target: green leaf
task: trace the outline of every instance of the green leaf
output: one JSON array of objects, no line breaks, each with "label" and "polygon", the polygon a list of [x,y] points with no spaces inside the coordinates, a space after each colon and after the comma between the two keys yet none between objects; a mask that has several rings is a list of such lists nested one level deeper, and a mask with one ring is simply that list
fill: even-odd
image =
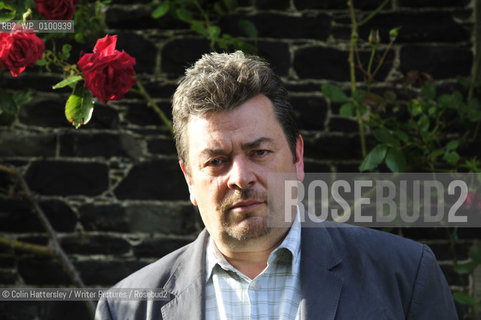
[{"label": "green leaf", "polygon": [[221,39],[217,41],[217,44],[220,49],[227,50],[228,48],[227,42],[225,40]]},{"label": "green leaf", "polygon": [[40,59],[36,61],[35,65],[40,66],[45,66],[47,63],[45,59]]},{"label": "green leaf", "polygon": [[53,86],[52,85],[52,89],[56,89],[63,88],[67,86],[69,86],[73,87],[73,83],[74,84],[83,79],[81,75],[75,75],[61,81]]},{"label": "green leaf", "polygon": [[85,36],[81,33],[77,32],[76,34],[75,32],[74,38],[77,43],[84,43],[85,41]]},{"label": "green leaf", "polygon": [[391,90],[387,90],[389,91],[385,91],[383,95],[385,99],[388,103],[395,103],[397,96],[395,92]]},{"label": "green leaf", "polygon": [[339,114],[342,117],[346,117],[346,118],[354,116],[355,112],[355,106],[354,104],[349,102],[344,104],[340,107]]},{"label": "green leaf", "polygon": [[411,103],[409,105],[411,110],[410,110],[413,116],[416,116],[422,113],[422,107],[418,99],[412,99]]},{"label": "green leaf", "polygon": [[406,169],[407,164],[406,163],[406,159],[404,153],[400,150],[396,148],[390,148],[387,153],[385,161],[388,168],[393,172],[404,172]]},{"label": "green leaf", "polygon": [[386,104],[385,98],[377,94],[370,92],[366,92],[362,101],[362,104],[370,106],[371,108],[378,109],[384,109],[384,108]]},{"label": "green leaf", "polygon": [[452,140],[448,142],[446,146],[446,150],[449,151],[455,150],[459,145],[459,141],[457,140]]},{"label": "green leaf", "polygon": [[242,41],[234,41],[233,46],[234,44],[234,48],[235,48],[249,54],[255,54],[257,51],[257,47],[252,44]]},{"label": "green leaf", "polygon": [[359,89],[354,91],[352,97],[353,95],[354,100],[358,102],[358,103],[360,106],[368,93],[364,90]]},{"label": "green leaf", "polygon": [[337,102],[344,101],[348,99],[346,95],[342,90],[341,88],[335,85],[331,84],[323,84],[321,88],[323,93],[326,97],[332,101]]},{"label": "green leaf", "polygon": [[[481,161],[477,160],[478,159],[474,159],[472,160],[466,160],[463,166],[469,170],[469,172],[481,172]],[[479,174],[476,174],[477,182],[478,180],[480,184],[481,182],[481,174],[477,173]]]},{"label": "green leaf", "polygon": [[86,89],[82,86],[76,86],[76,88],[72,94],[67,101],[65,108],[65,115],[68,121],[72,123],[77,129],[82,125],[87,124],[90,120],[93,112],[94,100],[92,95],[89,90]]},{"label": "green leaf", "polygon": [[179,19],[184,22],[190,23],[193,21],[193,17],[191,12],[183,8],[180,8],[176,10],[176,14]]},{"label": "green leaf", "polygon": [[438,149],[436,150],[432,152],[431,151],[431,156],[433,157],[437,157],[445,153],[446,152],[442,149]]},{"label": "green leaf", "polygon": [[462,105],[463,98],[462,94],[458,91],[456,91],[451,94],[443,94],[439,96],[437,100],[438,104],[441,108],[453,109],[457,109],[458,108],[461,103]]},{"label": "green leaf", "polygon": [[438,110],[436,106],[431,106],[430,108],[429,106],[428,113],[429,115],[433,117],[434,117],[436,113]]},{"label": "green leaf", "polygon": [[34,90],[30,88],[29,89],[22,91],[15,92],[13,96],[13,100],[14,100],[17,106],[21,106],[28,103],[33,99],[32,94],[33,96]]},{"label": "green leaf", "polygon": [[236,9],[238,5],[237,0],[223,0],[223,1],[225,5],[229,11],[232,11]]},{"label": "green leaf", "polygon": [[360,105],[359,106],[359,114],[361,115],[365,114],[368,110],[367,106],[366,106],[362,104]]},{"label": "green leaf", "polygon": [[152,17],[157,19],[163,16],[168,12],[170,7],[170,3],[167,1],[163,1],[152,13]]},{"label": "green leaf", "polygon": [[4,91],[0,91],[0,114],[16,114],[17,112],[17,106],[11,94],[8,93]]},{"label": "green leaf", "polygon": [[471,247],[468,254],[471,259],[476,263],[479,264],[481,264],[481,246],[479,245],[477,246],[475,246]]},{"label": "green leaf", "polygon": [[477,122],[481,120],[481,100],[480,100],[477,98],[473,98],[469,101],[468,106],[468,120],[473,122]]},{"label": "green leaf", "polygon": [[453,269],[457,274],[468,274],[474,271],[474,269],[476,269],[477,264],[472,261],[468,261],[470,262],[459,263],[454,266]]},{"label": "green leaf", "polygon": [[226,14],[225,13],[225,12],[223,8],[221,3],[220,2],[216,2],[214,5],[214,10],[217,14],[221,16]]},{"label": "green leaf", "polygon": [[460,104],[462,103],[464,99],[463,94],[459,91],[455,91],[452,93],[453,97],[453,98],[456,103],[456,104]]},{"label": "green leaf", "polygon": [[419,122],[417,122],[421,132],[424,133],[428,131],[430,123],[429,118],[427,115],[422,115],[418,121]]},{"label": "green leaf", "polygon": [[0,20],[4,21],[8,21],[14,19],[16,15],[16,10],[10,5],[2,1],[1,3],[0,1],[0,10],[3,10],[3,12],[0,12]]},{"label": "green leaf", "polygon": [[202,35],[206,36],[207,34],[207,29],[206,29],[204,24],[202,21],[194,20],[191,25],[192,30],[193,30],[199,34]]},{"label": "green leaf", "polygon": [[8,21],[14,19],[15,17],[16,11],[10,11],[6,12],[0,12],[0,20],[4,21]]},{"label": "green leaf", "polygon": [[373,134],[379,142],[385,143],[385,144],[393,146],[399,146],[399,140],[388,130],[384,128],[380,128],[375,130],[374,130]]},{"label": "green leaf", "polygon": [[427,99],[432,100],[435,98],[436,94],[436,90],[435,86],[431,83],[430,82],[426,82],[421,92],[422,96]]},{"label": "green leaf", "polygon": [[470,108],[479,109],[477,110],[481,109],[481,101],[477,98],[473,97],[475,98],[473,98],[469,101],[468,105]]},{"label": "green leaf", "polygon": [[409,140],[410,139],[408,134],[404,131],[400,129],[396,130],[396,135],[402,142],[407,143]]},{"label": "green leaf", "polygon": [[454,151],[450,151],[452,152],[446,152],[443,157],[443,160],[447,161],[450,164],[454,165],[459,161],[460,157],[458,153]]},{"label": "green leaf", "polygon": [[378,145],[375,147],[369,152],[364,160],[361,164],[359,168],[360,171],[369,171],[374,169],[380,164],[381,164],[384,159],[386,155],[387,147],[384,145]]},{"label": "green leaf", "polygon": [[475,299],[470,295],[466,293],[462,292],[455,292],[453,295],[454,298],[458,303],[468,305],[472,305],[476,304]]},{"label": "green leaf", "polygon": [[209,26],[207,30],[208,34],[210,38],[216,38],[220,35],[221,31],[221,29],[217,26]]},{"label": "green leaf", "polygon": [[471,86],[471,82],[472,82],[470,78],[467,77],[457,76],[456,79],[458,83],[467,88],[469,88]]},{"label": "green leaf", "polygon": [[61,57],[63,60],[67,60],[70,56],[70,52],[72,48],[72,45],[68,44],[64,44],[62,47],[62,52]]},{"label": "green leaf", "polygon": [[258,36],[258,31],[256,26],[255,25],[255,24],[248,20],[242,19],[238,22],[240,30],[248,37],[251,38],[257,38]]},{"label": "green leaf", "polygon": [[[3,9],[14,11],[15,11],[15,9],[13,5],[8,3],[6,3],[3,1],[1,1],[2,5],[3,5],[2,8]],[[26,6],[27,7],[31,6],[30,5],[27,1]]]}]

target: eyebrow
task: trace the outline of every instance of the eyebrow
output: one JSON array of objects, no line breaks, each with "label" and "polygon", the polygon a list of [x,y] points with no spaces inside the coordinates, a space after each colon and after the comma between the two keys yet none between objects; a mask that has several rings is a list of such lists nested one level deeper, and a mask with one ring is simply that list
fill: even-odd
[{"label": "eyebrow", "polygon": [[241,149],[245,151],[246,150],[253,149],[258,147],[263,144],[273,144],[273,140],[271,138],[265,137],[261,137],[251,142],[247,142],[247,143],[241,145]]},{"label": "eyebrow", "polygon": [[[241,145],[241,148],[243,151],[257,148],[263,144],[273,144],[273,140],[271,138],[265,137],[261,137],[251,142],[247,142]],[[208,156],[225,155],[226,153],[224,149],[212,149],[206,148],[200,152],[199,156]]]}]

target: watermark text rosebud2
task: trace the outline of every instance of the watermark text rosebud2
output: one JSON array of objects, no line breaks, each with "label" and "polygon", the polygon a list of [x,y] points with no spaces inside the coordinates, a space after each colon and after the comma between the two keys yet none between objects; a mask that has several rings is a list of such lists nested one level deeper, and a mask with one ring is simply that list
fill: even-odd
[{"label": "watermark text rosebud2", "polygon": [[[481,207],[473,204],[473,199],[481,199],[481,174],[455,173],[450,174],[422,173],[394,174],[324,173],[307,173],[303,182],[279,174],[269,177],[269,199],[277,199],[284,198],[284,216],[283,223],[288,224],[292,222],[292,212],[298,208],[301,215],[301,221],[305,227],[317,227],[325,221],[332,221],[345,224],[373,227],[434,227],[438,226],[481,227]],[[270,210],[279,210],[279,205],[269,204]],[[338,224],[327,224],[327,226],[338,226]]]}]

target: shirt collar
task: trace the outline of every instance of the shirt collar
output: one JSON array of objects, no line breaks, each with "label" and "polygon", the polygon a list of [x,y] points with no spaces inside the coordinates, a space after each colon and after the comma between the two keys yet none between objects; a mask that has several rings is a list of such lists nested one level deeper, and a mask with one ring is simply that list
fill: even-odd
[{"label": "shirt collar", "polygon": [[[283,252],[289,251],[291,256],[292,271],[295,269],[295,265],[299,263],[300,258],[301,229],[299,207],[297,207],[297,213],[287,235],[279,246],[271,252],[268,258],[268,265],[274,262],[277,257]],[[206,281],[208,282],[216,266],[218,265],[225,270],[230,270],[239,273],[225,258],[219,250],[215,246],[212,237],[209,237],[206,252]]]}]

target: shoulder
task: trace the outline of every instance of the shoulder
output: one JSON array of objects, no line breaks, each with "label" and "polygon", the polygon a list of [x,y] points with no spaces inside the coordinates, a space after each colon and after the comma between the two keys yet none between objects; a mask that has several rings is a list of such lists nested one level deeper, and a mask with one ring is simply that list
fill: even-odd
[{"label": "shoulder", "polygon": [[395,235],[385,232],[368,228],[349,226],[328,222],[324,222],[316,227],[306,227],[302,229],[302,252],[305,270],[317,270],[309,273],[306,277],[310,281],[317,276],[318,271],[327,268],[331,274],[345,284],[342,289],[343,303],[338,312],[352,316],[352,310],[359,310],[359,305],[368,306],[365,312],[371,311],[380,314],[379,318],[387,318],[388,314],[397,319],[400,315],[409,319],[457,319],[454,303],[449,287],[432,251],[426,245]]},{"label": "shoulder", "polygon": [[205,232],[202,232],[195,241],[188,244],[170,253],[156,261],[131,274],[116,284],[114,287],[119,288],[162,288],[163,286],[171,277],[178,268],[182,268],[185,263],[191,261],[195,252],[203,251],[203,245],[206,236]]},{"label": "shoulder", "polygon": [[165,299],[119,299],[106,297],[102,297],[97,305],[96,320],[104,319],[108,320],[117,319],[162,319],[161,311],[163,306],[169,303],[170,299],[174,296],[188,289],[192,283],[199,280],[205,269],[202,268],[205,251],[206,240],[208,239],[207,233],[204,229],[199,235],[195,241],[173,252],[135,272],[119,282],[113,287],[117,289],[163,289],[163,293],[166,295]]},{"label": "shoulder", "polygon": [[303,246],[307,246],[309,254],[314,254],[320,252],[332,261],[342,261],[342,268],[351,272],[376,273],[380,272],[386,274],[387,270],[392,274],[401,274],[411,277],[415,277],[423,260],[427,260],[437,265],[436,258],[430,249],[425,245],[409,239],[383,231],[363,227],[349,226],[330,222],[326,222],[315,228],[303,228],[303,237],[302,235]]},{"label": "shoulder", "polygon": [[421,257],[423,251],[430,248],[420,243],[388,232],[362,227],[341,225],[340,227],[331,223],[326,225],[325,229],[340,250],[351,252],[353,251],[366,253],[370,253],[387,257],[393,255],[409,258]]}]

